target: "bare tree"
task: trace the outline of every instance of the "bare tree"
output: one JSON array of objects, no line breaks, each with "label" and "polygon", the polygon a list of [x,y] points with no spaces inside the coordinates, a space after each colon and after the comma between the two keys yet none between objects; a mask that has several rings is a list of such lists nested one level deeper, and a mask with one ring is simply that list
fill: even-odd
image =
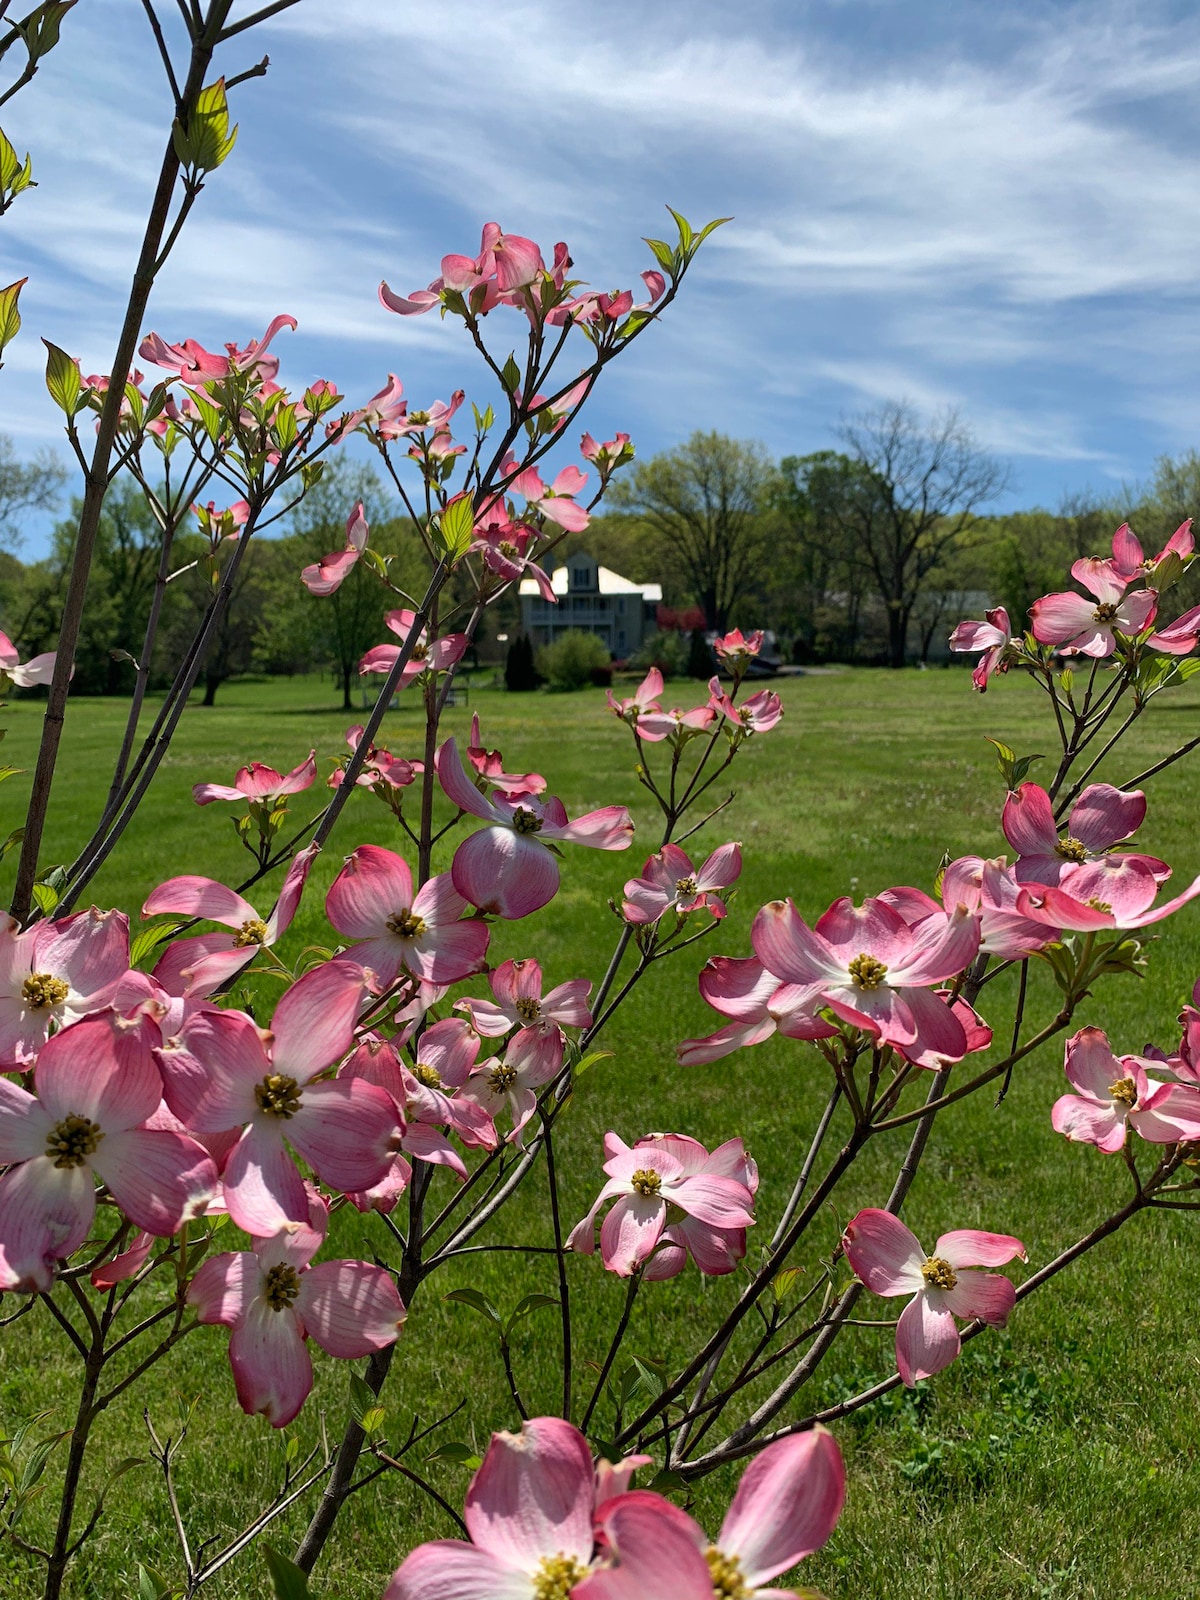
[{"label": "bare tree", "polygon": [[65,466],[48,451],[40,451],[30,462],[23,462],[18,458],[11,439],[5,435],[0,435],[0,549],[15,549],[24,541],[21,520],[25,513],[52,510],[58,504],[67,476]]},{"label": "bare tree", "polygon": [[910,402],[890,402],[843,425],[839,431],[849,458],[863,470],[845,475],[845,494],[833,512],[869,570],[887,613],[889,665],[904,666],[911,615],[932,574],[962,547],[978,519],[977,508],[999,495],[1009,482],[1008,466],[983,452],[970,429],[952,408],[924,421]]},{"label": "bare tree", "polygon": [[766,546],[765,510],[776,470],[763,448],[756,443],[733,440],[719,433],[698,431],[684,444],[638,465],[631,477],[612,490],[611,502],[641,518],[660,538],[666,551],[678,564],[692,599],[704,609],[707,628],[724,630],[736,605],[744,596]]}]

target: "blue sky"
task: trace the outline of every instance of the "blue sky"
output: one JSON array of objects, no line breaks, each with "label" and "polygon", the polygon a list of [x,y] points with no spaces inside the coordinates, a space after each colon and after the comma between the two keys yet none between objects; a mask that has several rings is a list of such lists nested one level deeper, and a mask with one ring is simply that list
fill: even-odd
[{"label": "blue sky", "polygon": [[[960,409],[987,447],[1013,462],[1012,504],[1056,504],[1064,492],[1143,480],[1158,456],[1200,443],[1200,138],[1200,11],[1193,5],[892,0],[742,0],[739,4],[446,0],[431,6],[385,0],[304,0],[289,14],[227,46],[217,66],[231,75],[269,51],[271,73],[234,91],[240,143],[207,188],[153,297],[147,324],[171,338],[245,342],[279,310],[299,317],[299,332],[279,338],[285,383],[329,375],[353,398],[369,396],[395,370],[418,405],[463,386],[483,403],[487,378],[457,324],[389,316],[375,299],[381,277],[403,293],[429,282],[445,251],[475,253],[483,220],[552,244],[567,239],[580,275],[603,288],[631,283],[649,262],[640,235],[663,232],[667,200],[697,221],[734,214],[702,253],[679,306],[609,373],[588,420],[597,437],[625,427],[646,456],[706,427],[761,440],[777,455],[830,447],[840,418],[893,397]],[[22,332],[0,372],[0,426],[28,450],[57,440],[56,414],[41,382],[39,333],[80,355],[86,370],[106,369],[170,112],[156,57],[136,0],[82,0],[39,78],[3,111],[3,126],[40,181],[0,222],[1,282],[29,273]],[[34,529],[22,553],[37,555],[44,534]]]}]

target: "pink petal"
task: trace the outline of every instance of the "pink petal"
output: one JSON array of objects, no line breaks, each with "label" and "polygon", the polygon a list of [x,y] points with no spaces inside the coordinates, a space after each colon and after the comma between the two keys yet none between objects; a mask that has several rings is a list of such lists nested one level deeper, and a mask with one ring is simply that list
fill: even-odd
[{"label": "pink petal", "polygon": [[1093,1100],[1074,1095],[1064,1095],[1056,1101],[1051,1112],[1051,1127],[1071,1141],[1091,1144],[1107,1153],[1114,1153],[1124,1145],[1126,1136],[1125,1118],[1111,1103],[1100,1105]]},{"label": "pink petal", "polygon": [[137,1128],[122,1132],[105,1133],[90,1161],[124,1213],[140,1228],[162,1238],[174,1234],[184,1222],[201,1214],[217,1188],[217,1168],[208,1153],[190,1137],[170,1131]]},{"label": "pink petal", "polygon": [[562,1554],[587,1566],[592,1557],[593,1462],[586,1440],[570,1423],[557,1418],[545,1417],[526,1422],[519,1434],[495,1433],[466,1495],[463,1518],[474,1543],[507,1566],[532,1574],[543,1558]]},{"label": "pink petal", "polygon": [[634,827],[628,808],[614,804],[586,814],[567,824],[544,829],[547,837],[558,839],[604,850],[613,851],[627,849],[632,842]]},{"label": "pink petal", "polygon": [[1024,783],[1016,792],[1008,795],[1003,809],[1002,828],[1010,844],[1023,856],[1055,856],[1058,840],[1058,834],[1048,793],[1036,783]]},{"label": "pink petal", "polygon": [[749,1207],[749,1194],[743,1185],[729,1178],[706,1174],[696,1174],[668,1184],[670,1200],[699,1221],[718,1228],[741,1228],[752,1224],[754,1219]]},{"label": "pink petal", "polygon": [[969,1229],[951,1231],[939,1237],[935,1244],[933,1254],[945,1260],[955,1269],[982,1266],[1001,1266],[1016,1258],[1027,1260],[1024,1244],[1016,1237]]},{"label": "pink petal", "polygon": [[1084,790],[1070,813],[1068,828],[1069,835],[1084,844],[1090,852],[1098,854],[1131,836],[1141,825],[1145,817],[1147,806],[1145,794],[1140,790],[1122,791],[1109,784],[1093,784]]},{"label": "pink petal", "polygon": [[50,1038],[39,1055],[35,1076],[36,1091],[47,1115],[55,1121],[71,1115],[84,1116],[99,1124],[106,1135],[129,1128],[151,1116],[162,1098],[163,1086],[151,1049],[158,1038],[158,1030],[143,1017],[129,1024],[110,1011],[84,1018]]},{"label": "pink petal", "polygon": [[230,1336],[229,1353],[239,1404],[248,1415],[264,1414],[273,1427],[285,1427],[299,1412],[312,1387],[312,1365],[295,1313],[289,1307],[276,1311],[263,1298],[255,1298],[241,1323]]},{"label": "pink petal", "polygon": [[435,765],[439,781],[448,798],[461,810],[493,822],[496,818],[496,810],[484,797],[464,769],[454,738],[450,738],[438,749],[435,759]]},{"label": "pink petal", "polygon": [[599,1567],[571,1591],[572,1600],[666,1600],[714,1600],[712,1578],[703,1553],[706,1543],[702,1532],[687,1514],[651,1492],[635,1491],[610,1500],[598,1511],[598,1524],[608,1548],[616,1554],[616,1565]]},{"label": "pink petal", "polygon": [[823,937],[809,928],[790,900],[769,902],[756,915],[752,931],[752,942],[755,953],[764,966],[781,979],[798,984],[816,984],[832,978],[844,978],[844,970]]},{"label": "pink petal", "polygon": [[0,1180],[0,1289],[17,1289],[23,1292],[46,1291],[51,1287],[55,1259],[71,1255],[87,1239],[95,1214],[94,1176],[87,1165],[59,1170],[44,1154],[10,1169]]},{"label": "pink petal", "polygon": [[821,1426],[770,1445],[753,1458],[743,1475],[716,1542],[720,1551],[738,1560],[746,1586],[754,1591],[827,1543],[838,1520],[845,1498],[845,1468],[835,1438]]},{"label": "pink petal", "polygon": [[531,1600],[532,1590],[529,1575],[523,1570],[507,1565],[485,1550],[461,1541],[444,1540],[423,1543],[411,1552],[393,1576],[383,1600]]},{"label": "pink petal", "polygon": [[935,1070],[945,1063],[959,1061],[968,1051],[968,1038],[963,1022],[952,1007],[927,989],[904,988],[900,993],[916,1031],[913,1041],[899,1046],[907,1058],[918,1065]]},{"label": "pink petal", "polygon": [[898,987],[926,987],[945,982],[964,970],[974,958],[978,949],[980,934],[979,920],[975,914],[958,906],[944,922],[930,918],[918,928],[907,953],[893,966],[889,966],[888,983]]},{"label": "pink petal", "polygon": [[275,1070],[292,1076],[302,1083],[350,1052],[354,1041],[354,1027],[368,988],[361,972],[349,963],[332,961],[307,972],[287,990],[274,1011],[271,1026],[274,1042],[272,1054]]},{"label": "pink petal", "polygon": [[699,975],[700,993],[710,1006],[723,1015],[739,1020],[759,1020],[765,1016],[769,1002],[779,986],[779,979],[755,958],[711,957]]},{"label": "pink petal", "polygon": [[320,852],[320,845],[313,844],[300,851],[291,862],[281,888],[277,904],[268,921],[267,943],[273,943],[290,927],[301,898],[312,863]]},{"label": "pink petal", "polygon": [[901,1314],[896,1332],[896,1353],[898,1370],[905,1385],[911,1388],[920,1379],[935,1375],[953,1362],[960,1352],[961,1344],[953,1316],[949,1310],[932,1304],[928,1293],[920,1292],[910,1301]]},{"label": "pink petal", "polygon": [[411,909],[413,901],[412,876],[407,863],[393,851],[374,845],[362,845],[350,855],[329,890],[326,899],[326,912],[330,921],[338,931],[352,938],[369,938],[386,932],[388,918],[395,913]]},{"label": "pink petal", "polygon": [[1124,1068],[1117,1062],[1104,1032],[1097,1027],[1087,1027],[1078,1031],[1066,1044],[1064,1068],[1067,1078],[1080,1093],[1107,1107],[1111,1097],[1109,1091],[1112,1084],[1125,1076]]},{"label": "pink petal", "polygon": [[341,1260],[316,1265],[303,1274],[296,1308],[310,1336],[333,1357],[352,1359],[365,1356],[394,1342],[403,1326],[405,1311],[391,1276],[382,1269],[362,1262]]},{"label": "pink petal", "polygon": [[220,1133],[249,1121],[258,1110],[254,1088],[272,1069],[256,1026],[246,1014],[207,1008],[190,1013],[178,1034],[154,1053],[162,1074],[163,1094],[171,1110],[189,1129],[202,1133]]},{"label": "pink petal", "polygon": [[394,1100],[382,1089],[360,1078],[345,1078],[306,1085],[299,1109],[287,1120],[283,1132],[320,1180],[331,1188],[359,1190],[371,1187],[386,1175],[393,1152],[393,1140],[398,1140],[401,1128]]},{"label": "pink petal", "polygon": [[1096,602],[1071,592],[1062,592],[1042,597],[1034,602],[1030,611],[1033,634],[1041,643],[1062,644],[1094,626]]},{"label": "pink petal", "polygon": [[942,1292],[941,1298],[946,1309],[957,1316],[966,1319],[978,1318],[993,1326],[1004,1327],[1016,1303],[1014,1286],[1006,1276],[967,1270],[957,1273],[957,1283],[953,1289]]},{"label": "pink petal", "polygon": [[127,1248],[107,1262],[92,1271],[89,1277],[93,1287],[103,1290],[135,1277],[149,1258],[155,1242],[153,1234],[141,1230]]},{"label": "pink petal", "polygon": [[308,1194],[296,1166],[285,1146],[282,1129],[252,1124],[244,1133],[229,1157],[223,1172],[223,1194],[230,1217],[240,1227],[259,1238],[272,1236],[291,1223],[306,1223],[309,1212]]},{"label": "pink petal", "polygon": [[21,1162],[44,1154],[48,1137],[54,1121],[35,1097],[6,1077],[0,1077],[0,1164]]},{"label": "pink petal", "polygon": [[459,845],[452,862],[451,874],[455,888],[471,904],[509,920],[519,919],[541,908],[554,897],[559,885],[559,870],[555,857],[532,837],[519,836],[508,827],[490,826],[478,830]]},{"label": "pink petal", "polygon": [[89,997],[94,1008],[103,1003],[101,997],[122,977],[129,967],[129,926],[127,916],[117,911],[103,912],[94,907],[56,922],[45,921],[35,926],[33,940],[34,970],[47,972],[68,979],[75,994]]},{"label": "pink petal", "polygon": [[194,876],[182,876],[168,880],[152,891],[142,908],[142,917],[149,917],[164,913],[174,913],[217,921],[238,929],[247,921],[257,919],[258,913],[240,894],[211,879]]},{"label": "pink petal", "polygon": [[651,1255],[665,1224],[666,1207],[663,1201],[653,1197],[636,1194],[622,1194],[608,1213],[602,1225],[600,1241],[602,1257],[606,1268],[622,1277],[628,1277],[638,1265]]},{"label": "pink petal", "polygon": [[723,845],[711,853],[702,865],[697,876],[697,887],[703,891],[726,888],[740,876],[742,867],[741,842],[731,842]]},{"label": "pink petal", "polygon": [[769,1039],[776,1031],[776,1022],[768,1016],[756,1021],[746,1022],[732,1022],[703,1038],[684,1040],[677,1047],[678,1060],[685,1066],[705,1064],[723,1058],[738,1049],[750,1047]]},{"label": "pink petal", "polygon": [[204,1261],[190,1283],[187,1293],[187,1301],[202,1324],[222,1324],[233,1328],[245,1317],[253,1300],[260,1291],[262,1273],[258,1258],[250,1251],[223,1252]]},{"label": "pink petal", "polygon": [[924,1280],[921,1269],[926,1256],[916,1236],[895,1215],[880,1209],[868,1208],[858,1212],[845,1229],[846,1257],[853,1271],[873,1293],[886,1297],[909,1294],[924,1288]]}]

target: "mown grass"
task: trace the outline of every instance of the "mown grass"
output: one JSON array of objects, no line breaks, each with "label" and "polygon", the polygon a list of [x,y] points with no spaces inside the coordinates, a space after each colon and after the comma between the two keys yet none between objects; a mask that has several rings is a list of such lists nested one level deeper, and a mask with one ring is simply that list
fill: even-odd
[{"label": "mown grass", "polygon": [[[1195,1418],[1200,1390],[1200,1256],[1193,1217],[1158,1212],[1099,1248],[1022,1307],[1007,1333],[976,1340],[953,1370],[912,1394],[898,1393],[836,1429],[851,1468],[848,1509],[828,1549],[805,1565],[804,1578],[838,1600],[930,1597],[1179,1600],[1194,1593],[1200,1510]],[[581,1215],[600,1182],[600,1136],[673,1127],[712,1142],[742,1132],[761,1165],[760,1232],[768,1235],[829,1089],[825,1070],[811,1048],[778,1041],[703,1069],[679,1069],[674,1044],[717,1024],[696,994],[695,975],[709,952],[744,953],[755,907],[788,892],[811,917],[837,896],[906,882],[928,887],[944,852],[999,853],[1001,787],[986,732],[1024,751],[1050,750],[1041,702],[1024,682],[998,684],[981,704],[962,672],[846,673],[787,681],[783,724],[744,752],[735,804],[692,844],[700,851],[730,836],[744,839],[746,869],[728,921],[713,937],[651,972],[600,1041],[614,1054],[584,1078],[561,1131],[559,1156],[567,1219]],[[977,1225],[1020,1234],[1036,1268],[1126,1197],[1123,1164],[1057,1139],[1047,1113],[1063,1086],[1058,1045],[1025,1062],[1000,1110],[986,1092],[940,1118],[905,1216],[927,1240],[946,1227]],[[551,981],[602,973],[618,927],[604,905],[655,844],[655,816],[635,780],[623,730],[604,712],[601,694],[518,697],[473,690],[488,742],[502,745],[511,769],[541,769],[572,811],[615,801],[633,807],[640,839],[627,857],[569,849],[560,895],[532,920],[495,929],[492,956],[537,955]],[[162,877],[192,870],[238,882],[248,863],[220,806],[197,810],[188,790],[200,778],[226,779],[248,757],[290,767],[314,744],[321,758],[343,751],[344,716],[316,680],[228,685],[215,709],[191,708],[140,820],[93,886],[96,902],[135,909]],[[236,1409],[221,1330],[200,1330],[100,1422],[82,1502],[85,1514],[116,1461],[145,1453],[143,1406],[163,1433],[194,1407],[177,1474],[181,1504],[195,1540],[229,1533],[272,1491],[285,1441]],[[386,1397],[392,1427],[466,1403],[443,1436],[478,1443],[516,1418],[483,1320],[443,1293],[469,1283],[509,1308],[527,1289],[555,1292],[551,1261],[469,1256],[426,1285],[413,1307]],[[350,1500],[313,1588],[325,1600],[376,1600],[399,1556],[417,1540],[453,1532],[442,1515],[392,1475]],[[1172,1043],[1173,1019],[1200,969],[1200,913],[1192,907],[1158,931],[1147,977],[1105,979],[1082,1015],[1108,1028],[1118,1049]],[[73,1596],[109,1600],[135,1593],[138,1560],[178,1572],[162,1484],[148,1465],[123,1476],[69,1586]],[[47,839],[48,859],[67,859],[84,839],[103,798],[124,705],[82,700],[72,708]],[[67,1428],[77,1362],[51,1323],[29,1316],[0,1334],[0,1422],[50,1409],[46,1428]],[[676,1367],[733,1290],[689,1272],[640,1295],[626,1349]],[[1200,873],[1195,767],[1183,762],[1154,781],[1144,846],[1174,863],[1178,882]],[[357,796],[317,869],[287,951],[330,940],[321,900],[345,850],[364,840],[397,843],[384,807]],[[571,1262],[578,1390],[587,1393],[624,1292],[594,1261]],[[892,1370],[889,1333],[852,1329],[798,1404],[807,1412]],[[1195,731],[1200,695],[1193,687],[1161,700],[1104,775],[1120,782]],[[531,1411],[557,1406],[558,1316],[541,1311],[514,1338],[514,1366]],[[903,1139],[879,1139],[814,1232],[809,1267],[859,1205],[882,1203]],[[305,1447],[345,1418],[348,1368],[318,1355],[316,1393],[292,1431]],[[389,1256],[392,1244],[377,1220],[337,1215],[331,1253]],[[548,1229],[540,1180],[506,1213],[503,1238],[544,1243]],[[8,706],[5,760],[31,767],[41,715],[33,701]],[[0,1550],[0,1596],[39,1594],[37,1562],[7,1546]],[[264,1567],[252,1556],[207,1591],[227,1597],[264,1594]],[[735,1473],[699,1485],[694,1510],[715,1528]],[[387,743],[416,756],[418,714],[407,705],[389,715]],[[983,1008],[1002,1039],[1012,1019],[1008,979],[985,989]],[[25,777],[0,788],[0,837],[19,821]],[[54,1499],[54,1469],[25,1533],[41,1543]],[[451,1500],[460,1499],[466,1470],[437,1464],[428,1471]],[[271,1537],[285,1549],[306,1521],[307,1505],[279,1522]],[[1034,1024],[1055,1004],[1040,976],[1030,988]],[[450,711],[450,730],[465,733],[469,710]]]}]

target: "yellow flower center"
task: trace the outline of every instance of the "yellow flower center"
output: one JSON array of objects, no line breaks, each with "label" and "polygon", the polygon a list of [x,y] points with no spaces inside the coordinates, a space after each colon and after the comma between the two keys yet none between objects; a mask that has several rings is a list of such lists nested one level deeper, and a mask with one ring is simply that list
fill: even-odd
[{"label": "yellow flower center", "polygon": [[638,1169],[633,1173],[630,1181],[633,1189],[636,1193],[644,1197],[652,1197],[657,1195],[661,1192],[662,1180],[661,1175],[653,1169]]},{"label": "yellow flower center", "polygon": [[46,1143],[46,1153],[57,1168],[67,1169],[83,1166],[95,1150],[104,1135],[99,1125],[84,1116],[72,1114],[59,1121],[51,1131]]},{"label": "yellow flower center", "polygon": [[420,661],[427,659],[429,651],[426,643],[419,642],[414,646],[409,659]]},{"label": "yellow flower center", "polygon": [[48,1008],[61,1003],[66,999],[69,991],[69,985],[67,981],[47,973],[34,973],[24,980],[22,987],[22,999],[27,1007],[34,1010]]},{"label": "yellow flower center", "polygon": [[695,896],[698,891],[697,879],[693,876],[687,876],[676,880],[675,886],[677,895],[682,898],[689,898]]},{"label": "yellow flower center", "polygon": [[266,1301],[272,1310],[278,1312],[290,1307],[299,1295],[301,1285],[298,1274],[293,1267],[285,1263],[280,1263],[269,1269],[263,1293]]},{"label": "yellow flower center", "polygon": [[533,1600],[567,1600],[571,1589],[586,1577],[588,1569],[573,1557],[558,1553],[541,1561],[533,1577]]},{"label": "yellow flower center", "polygon": [[443,1086],[443,1081],[439,1072],[435,1068],[419,1061],[412,1069],[413,1075],[420,1084],[431,1089],[440,1090]]},{"label": "yellow flower center", "polygon": [[255,1096],[259,1109],[269,1115],[285,1118],[290,1118],[300,1108],[301,1094],[296,1080],[290,1076],[278,1074],[269,1074],[255,1088]]},{"label": "yellow flower center", "polygon": [[506,540],[501,540],[498,546],[500,553],[510,560],[518,559],[519,553],[516,545],[510,541]]},{"label": "yellow flower center", "polygon": [[1095,910],[1105,914],[1111,914],[1112,910],[1111,904],[1103,901],[1097,897],[1092,897],[1086,902],[1088,906]]},{"label": "yellow flower center", "polygon": [[726,1555],[715,1546],[710,1545],[705,1552],[705,1558],[708,1565],[714,1594],[720,1600],[749,1600],[753,1592],[746,1582],[739,1564],[735,1558]]},{"label": "yellow flower center", "polygon": [[514,813],[512,825],[515,831],[522,835],[536,833],[542,830],[543,820],[525,807],[518,807]]},{"label": "yellow flower center", "polygon": [[951,1265],[941,1257],[929,1257],[923,1264],[921,1269],[924,1280],[928,1287],[943,1290],[952,1290],[957,1284],[957,1274]]},{"label": "yellow flower center", "polygon": [[1106,603],[1097,606],[1094,612],[1094,618],[1097,622],[1104,623],[1112,622],[1116,617],[1118,609],[1116,603]]},{"label": "yellow flower center", "polygon": [[250,918],[243,922],[234,939],[235,947],[242,948],[252,945],[262,946],[266,943],[268,930],[265,922],[259,918]]},{"label": "yellow flower center", "polygon": [[1084,862],[1088,856],[1087,847],[1080,841],[1072,837],[1068,836],[1059,841],[1055,847],[1056,853],[1065,859],[1077,863]]},{"label": "yellow flower center", "polygon": [[517,1069],[508,1063],[499,1063],[489,1071],[487,1080],[490,1088],[496,1093],[504,1093],[515,1083],[517,1076]]},{"label": "yellow flower center", "polygon": [[1131,1109],[1136,1104],[1137,1094],[1135,1081],[1132,1077],[1126,1076],[1109,1085],[1109,1092],[1111,1100]]},{"label": "yellow flower center", "polygon": [[427,926],[423,918],[413,913],[411,909],[406,909],[397,912],[388,917],[386,925],[389,931],[403,939],[409,940],[419,938],[427,932]]},{"label": "yellow flower center", "polygon": [[531,1024],[538,1020],[541,1014],[540,1002],[532,997],[518,997],[514,1002],[514,1008],[521,1020],[527,1025]]},{"label": "yellow flower center", "polygon": [[886,975],[888,968],[875,957],[866,953],[861,953],[849,963],[849,973],[854,982],[862,989],[872,990],[878,987]]}]

